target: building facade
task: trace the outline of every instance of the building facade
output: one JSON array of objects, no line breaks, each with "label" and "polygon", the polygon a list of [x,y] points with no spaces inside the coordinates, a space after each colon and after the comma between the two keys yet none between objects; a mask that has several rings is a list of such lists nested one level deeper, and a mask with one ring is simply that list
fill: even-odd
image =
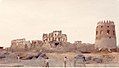
[{"label": "building facade", "polygon": [[47,34],[43,34],[43,42],[45,43],[54,42],[52,41],[63,42],[67,42],[67,35],[66,34],[62,34],[62,31],[54,31],[51,33]]},{"label": "building facade", "polygon": [[11,41],[11,49],[16,50],[14,49],[18,50],[27,49],[31,47],[31,45],[30,41],[26,41],[24,37],[23,39],[16,39]]},{"label": "building facade", "polygon": [[42,47],[43,43],[41,40],[32,40],[31,47],[32,48],[37,48]]},{"label": "building facade", "polygon": [[95,48],[100,50],[103,49],[108,49],[108,50],[117,48],[116,42],[116,38],[115,25],[113,21],[100,21],[97,23],[96,32],[95,44]]}]

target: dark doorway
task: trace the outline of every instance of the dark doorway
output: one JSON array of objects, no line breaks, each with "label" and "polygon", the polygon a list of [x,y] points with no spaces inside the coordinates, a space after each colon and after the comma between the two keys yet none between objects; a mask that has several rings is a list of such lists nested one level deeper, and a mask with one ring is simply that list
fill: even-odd
[{"label": "dark doorway", "polygon": [[58,46],[59,44],[60,43],[55,43],[55,46]]}]

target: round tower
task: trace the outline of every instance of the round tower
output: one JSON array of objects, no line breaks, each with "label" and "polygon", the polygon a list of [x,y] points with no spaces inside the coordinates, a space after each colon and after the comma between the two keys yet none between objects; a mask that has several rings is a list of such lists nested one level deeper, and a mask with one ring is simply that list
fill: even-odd
[{"label": "round tower", "polygon": [[116,37],[115,26],[113,21],[100,21],[97,23],[96,32],[95,44],[95,48],[100,50],[103,49],[108,49],[109,51],[117,48],[116,43]]}]

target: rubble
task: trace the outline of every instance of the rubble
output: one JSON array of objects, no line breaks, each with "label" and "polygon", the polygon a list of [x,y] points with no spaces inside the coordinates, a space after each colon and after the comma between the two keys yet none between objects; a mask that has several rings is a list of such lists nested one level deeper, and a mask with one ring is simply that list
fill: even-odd
[{"label": "rubble", "polygon": [[77,50],[83,53],[89,53],[94,52],[95,48],[94,49],[94,44],[82,44],[78,46],[77,45]]},{"label": "rubble", "polygon": [[26,41],[25,38],[21,38],[23,39],[16,39],[11,41],[11,45],[10,49],[13,51],[21,51],[29,49],[31,46],[31,45],[30,41]]},{"label": "rubble", "polygon": [[103,59],[103,62],[107,63],[108,61],[108,63],[112,61],[114,60],[112,59],[116,58],[112,55],[103,55],[99,57]]},{"label": "rubble", "polygon": [[93,58],[92,60],[96,63],[102,63],[104,61],[100,58]]},{"label": "rubble", "polygon": [[36,58],[36,59],[40,57],[45,58],[47,57],[45,53],[38,52],[40,53],[33,53],[27,54],[24,56],[20,56],[22,60],[27,60],[31,59]]},{"label": "rubble", "polygon": [[39,48],[43,46],[43,42],[40,40],[32,40],[31,47],[29,48]]}]

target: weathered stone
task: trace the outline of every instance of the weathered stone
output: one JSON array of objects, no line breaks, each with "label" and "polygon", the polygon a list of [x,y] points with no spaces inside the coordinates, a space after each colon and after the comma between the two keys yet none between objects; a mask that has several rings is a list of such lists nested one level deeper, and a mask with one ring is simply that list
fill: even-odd
[{"label": "weathered stone", "polygon": [[105,21],[100,21],[97,23],[96,32],[95,46],[95,49],[101,50],[102,49],[107,49],[110,53],[112,50],[110,49],[116,49],[117,48],[116,41],[116,36],[115,25],[113,21],[107,21],[109,20]]},{"label": "weathered stone", "polygon": [[37,52],[39,53],[34,53],[26,54],[26,56],[21,56],[21,59],[26,60],[37,58],[36,59],[39,57],[46,58],[47,57],[45,53]]},{"label": "weathered stone", "polygon": [[43,53],[39,56],[43,58],[47,58],[46,54],[44,53]]},{"label": "weathered stone", "polygon": [[37,58],[43,53],[40,52],[36,54],[35,57]]},{"label": "weathered stone", "polygon": [[47,34],[43,34],[43,41],[45,44],[53,41],[63,42],[67,42],[67,35],[66,34],[62,34],[62,31],[54,31],[51,33]]},{"label": "weathered stone", "polygon": [[85,65],[85,56],[81,54],[79,56],[78,54],[75,58],[74,56],[74,65],[75,67],[79,66],[84,67]]},{"label": "weathered stone", "polygon": [[0,54],[0,59],[5,58],[5,54]]},{"label": "weathered stone", "polygon": [[94,51],[94,44],[81,44],[81,45],[77,47],[78,51],[82,52],[83,53],[90,53]]},{"label": "weathered stone", "polygon": [[41,40],[32,40],[31,47],[29,48],[38,48],[42,47],[43,43]]},{"label": "weathered stone", "polygon": [[88,61],[92,60],[92,56],[89,56],[84,58],[86,59],[84,60]]},{"label": "weathered stone", "polygon": [[73,58],[76,59],[76,63],[84,63],[85,61],[85,56],[83,55],[78,55],[75,57]]},{"label": "weathered stone", "polygon": [[103,60],[100,58],[95,58],[91,59],[96,62],[94,63],[102,63]]},{"label": "weathered stone", "polygon": [[84,55],[78,55],[74,58],[77,59],[81,59],[85,57]]},{"label": "weathered stone", "polygon": [[11,45],[10,49],[13,51],[19,51],[28,50],[31,46],[31,45],[30,41],[26,41],[24,37],[23,39],[16,39],[11,41]]},{"label": "weathered stone", "polygon": [[58,48],[58,47],[62,46],[62,43],[57,41],[52,41],[51,43],[50,41],[50,46],[54,48]]},{"label": "weathered stone", "polygon": [[31,59],[35,56],[31,55],[26,55],[28,56],[22,58],[20,59],[27,60]]},{"label": "weathered stone", "polygon": [[102,58],[104,63],[111,62],[115,57],[111,55],[103,55],[99,57]]}]

